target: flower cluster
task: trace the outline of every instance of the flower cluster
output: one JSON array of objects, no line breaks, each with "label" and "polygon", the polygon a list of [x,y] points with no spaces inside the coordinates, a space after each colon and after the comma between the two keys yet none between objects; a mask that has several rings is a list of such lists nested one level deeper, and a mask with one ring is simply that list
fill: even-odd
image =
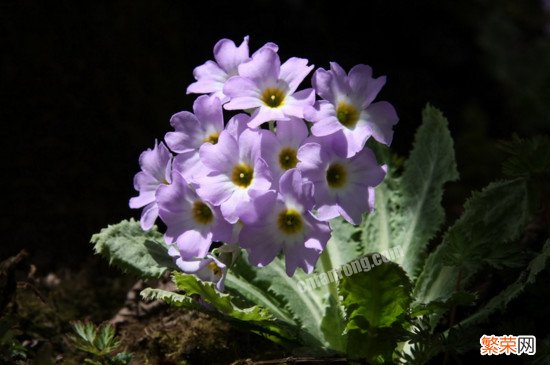
[{"label": "flower cluster", "polygon": [[[374,209],[374,189],[385,177],[385,168],[377,164],[374,154],[364,144],[371,137],[387,146],[391,143],[394,125],[398,120],[395,110],[387,101],[373,102],[385,82],[385,77],[373,78],[371,67],[358,64],[347,73],[336,63],[330,63],[330,70],[318,68],[312,76],[312,88],[297,89],[314,68],[306,59],[293,57],[281,63],[276,44],[267,43],[250,56],[247,36],[239,46],[229,39],[221,39],[214,47],[214,59],[194,69],[195,82],[188,87],[187,92],[200,94],[193,104],[193,112],[183,111],[174,115],[169,122],[174,130],[165,134],[164,143],[155,143],[154,148],[143,152],[140,158],[141,171],[135,176],[134,185],[140,195],[129,200],[132,208],[144,207],[141,219],[142,229],[150,229],[158,216],[166,225],[165,241],[170,245],[170,254],[183,271],[195,274],[204,280],[215,282],[219,290],[223,290],[224,277],[242,247],[248,251],[250,263],[260,267],[267,265],[283,251],[287,275],[292,276],[298,267],[310,273],[329,239],[331,230],[328,220],[340,216],[353,224],[359,224],[364,213]],[[224,119],[224,109],[238,112],[227,123]]]}]

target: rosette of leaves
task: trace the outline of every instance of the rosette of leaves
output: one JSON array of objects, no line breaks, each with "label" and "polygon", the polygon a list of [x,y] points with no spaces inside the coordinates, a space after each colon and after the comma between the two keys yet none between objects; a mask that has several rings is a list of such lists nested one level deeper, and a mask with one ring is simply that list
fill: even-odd
[{"label": "rosette of leaves", "polygon": [[[380,160],[389,166],[388,176],[376,190],[376,211],[365,216],[361,224],[355,227],[338,218],[332,221],[332,236],[312,275],[297,271],[293,277],[286,276],[283,260],[277,259],[267,267],[259,268],[248,265],[244,252],[228,273],[226,281],[227,293],[219,293],[212,283],[203,282],[191,275],[179,273],[168,256],[161,234],[155,230],[144,233],[133,219],[110,226],[92,237],[96,252],[103,255],[118,267],[145,277],[158,277],[166,271],[173,271],[172,277],[179,291],[171,292],[150,288],[142,292],[143,298],[164,300],[174,306],[205,311],[259,333],[300,353],[306,352],[325,356],[336,355],[372,363],[392,363],[401,362],[423,364],[444,352],[448,356],[479,346],[476,340],[465,343],[461,334],[488,319],[491,314],[500,312],[536,280],[538,274],[545,269],[550,250],[550,240],[536,249],[527,249],[517,243],[543,200],[537,197],[528,173],[516,174],[509,179],[495,182],[478,192],[474,192],[464,205],[463,215],[452,224],[445,223],[445,213],[441,204],[445,184],[458,178],[451,135],[441,112],[428,105],[423,112],[423,121],[416,134],[414,146],[400,173],[386,150],[379,146],[374,146]],[[313,276],[331,271],[360,258],[372,260],[374,255],[396,248],[401,253],[390,261],[385,258],[379,264],[308,290],[301,285]],[[505,269],[516,270],[516,278],[504,284],[504,288],[490,297],[480,298],[479,275],[483,272],[498,272]],[[466,315],[456,316],[457,308],[467,308]],[[530,161],[536,172],[539,166],[536,161]],[[428,245],[437,247],[429,252]]]},{"label": "rosette of leaves", "polygon": [[132,358],[131,354],[124,352],[117,352],[120,346],[120,341],[116,336],[114,327],[110,324],[104,324],[97,326],[90,322],[83,322],[77,321],[72,323],[74,333],[66,335],[70,342],[76,349],[86,354],[86,358],[83,360],[84,364],[93,365],[125,365],[129,364]]}]

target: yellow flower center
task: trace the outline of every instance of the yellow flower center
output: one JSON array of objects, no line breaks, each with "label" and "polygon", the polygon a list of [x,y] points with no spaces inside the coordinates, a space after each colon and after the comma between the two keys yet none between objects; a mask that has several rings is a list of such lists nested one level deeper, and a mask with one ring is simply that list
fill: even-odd
[{"label": "yellow flower center", "polygon": [[300,232],[303,226],[303,221],[300,213],[293,209],[286,209],[280,212],[278,218],[278,228],[283,232],[290,235]]},{"label": "yellow flower center", "polygon": [[192,214],[194,219],[197,223],[205,225],[210,223],[214,220],[213,214],[211,210],[204,202],[200,201],[195,201],[193,204],[192,210]]},{"label": "yellow flower center", "polygon": [[281,89],[277,88],[268,88],[263,91],[263,92],[261,96],[261,99],[264,104],[272,108],[276,108],[280,106],[284,103],[285,98],[285,94]]},{"label": "yellow flower center", "polygon": [[296,167],[296,166],[298,162],[297,156],[297,152],[295,149],[286,147],[288,148],[282,148],[279,154],[279,162],[281,169],[286,170]]},{"label": "yellow flower center", "polygon": [[233,169],[232,175],[231,179],[234,184],[242,188],[246,188],[252,183],[253,177],[253,169],[250,165],[243,163],[238,163]]},{"label": "yellow flower center", "polygon": [[214,144],[215,144],[218,142],[219,134],[218,132],[213,132],[205,138],[204,138],[203,142],[208,142]]},{"label": "yellow flower center", "polygon": [[326,174],[326,179],[329,187],[334,188],[340,188],[344,186],[346,182],[347,178],[347,172],[343,165],[336,163],[332,163],[328,168]]},{"label": "yellow flower center", "polygon": [[221,277],[222,273],[222,271],[217,264],[213,261],[207,265],[208,269],[210,269],[216,277]]},{"label": "yellow flower center", "polygon": [[336,109],[336,115],[339,122],[343,125],[348,128],[353,128],[356,124],[359,119],[359,111],[352,105],[345,102],[340,102]]}]

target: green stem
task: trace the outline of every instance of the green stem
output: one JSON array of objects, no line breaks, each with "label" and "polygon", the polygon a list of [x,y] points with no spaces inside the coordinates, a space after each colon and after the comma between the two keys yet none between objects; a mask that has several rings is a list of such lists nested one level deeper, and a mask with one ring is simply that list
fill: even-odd
[{"label": "green stem", "polygon": [[[328,246],[326,246],[320,257],[321,263],[321,267],[323,271],[323,272],[327,273],[333,269],[333,268],[329,252]],[[328,284],[329,287],[329,291],[330,295],[334,298],[337,303],[339,303],[338,297],[337,284],[335,281]]]},{"label": "green stem", "polygon": [[275,123],[274,121],[270,121],[268,122],[269,126],[269,129],[270,131],[275,133]]}]

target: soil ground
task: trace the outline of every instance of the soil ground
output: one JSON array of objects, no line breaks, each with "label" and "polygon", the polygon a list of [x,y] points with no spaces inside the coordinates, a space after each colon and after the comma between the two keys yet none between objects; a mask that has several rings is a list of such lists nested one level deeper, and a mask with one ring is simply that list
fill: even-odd
[{"label": "soil ground", "polygon": [[96,324],[108,322],[114,325],[121,343],[118,351],[132,353],[132,364],[186,365],[191,364],[266,364],[305,363],[309,364],[346,363],[340,359],[329,361],[304,357],[295,357],[288,353],[284,349],[259,335],[242,331],[223,321],[200,312],[174,309],[161,302],[142,302],[138,293],[147,286],[169,288],[170,284],[168,279],[144,282],[110,267],[101,257],[91,257],[77,269],[62,269],[55,272],[45,272],[31,262],[24,253],[3,262],[0,273],[0,290],[4,299],[0,313],[0,321],[6,325],[0,334],[0,355],[7,356],[8,344],[1,341],[12,336],[20,345],[19,354],[3,361],[12,361],[16,364],[81,364],[87,355],[72,346],[66,335],[73,333],[71,321],[90,321]]}]

